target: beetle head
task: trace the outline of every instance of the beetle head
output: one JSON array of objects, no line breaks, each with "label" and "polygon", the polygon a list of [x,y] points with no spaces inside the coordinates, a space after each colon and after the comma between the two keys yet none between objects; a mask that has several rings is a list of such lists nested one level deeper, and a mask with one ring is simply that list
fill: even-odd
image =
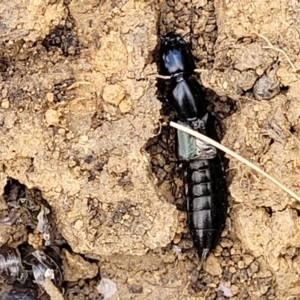
[{"label": "beetle head", "polygon": [[179,44],[184,45],[186,44],[186,41],[184,39],[191,34],[190,32],[182,36],[173,32],[170,32],[165,35],[160,35],[160,38],[162,42],[163,47],[164,46],[169,46],[173,47],[179,45]]}]

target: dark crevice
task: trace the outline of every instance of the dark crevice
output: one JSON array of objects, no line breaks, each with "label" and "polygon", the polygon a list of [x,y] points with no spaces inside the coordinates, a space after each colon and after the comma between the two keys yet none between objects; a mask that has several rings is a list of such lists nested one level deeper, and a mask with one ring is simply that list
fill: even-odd
[{"label": "dark crevice", "polygon": [[8,61],[4,56],[0,55],[0,73],[3,73],[7,71],[9,66],[9,65]]},{"label": "dark crevice", "polygon": [[297,211],[297,216],[300,217],[300,209],[295,209],[296,213]]},{"label": "dark crevice", "polygon": [[42,42],[42,44],[46,49],[48,52],[51,51],[60,50],[64,56],[75,55],[79,55],[80,53],[80,45],[79,40],[75,33],[73,31],[72,27],[64,26],[60,25],[58,26],[57,26],[46,36]]},{"label": "dark crevice", "polygon": [[263,207],[269,216],[272,217],[273,211],[271,207]]},{"label": "dark crevice", "polygon": [[71,78],[64,80],[56,84],[54,84],[53,91],[53,93],[54,97],[53,102],[56,103],[63,101],[67,101],[71,100],[75,98],[75,95],[71,93],[68,92],[68,87],[69,87],[76,82],[75,78]]},{"label": "dark crevice", "polygon": [[289,90],[289,86],[281,86],[280,88],[280,92],[284,94],[285,96]]},{"label": "dark crevice", "polygon": [[290,131],[292,134],[296,132],[296,130],[294,126],[291,126],[290,129]]},{"label": "dark crevice", "polygon": [[75,56],[80,55],[81,44],[75,30],[76,23],[70,12],[68,5],[70,4],[71,0],[65,0],[64,3],[67,13],[66,17],[64,21],[60,22],[60,25],[57,26],[43,39],[42,44],[48,52],[53,51],[59,51],[65,56]]}]

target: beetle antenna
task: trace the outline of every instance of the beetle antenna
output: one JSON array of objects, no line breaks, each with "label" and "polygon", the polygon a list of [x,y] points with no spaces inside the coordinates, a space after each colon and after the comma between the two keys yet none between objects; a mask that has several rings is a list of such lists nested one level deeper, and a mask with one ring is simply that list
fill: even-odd
[{"label": "beetle antenna", "polygon": [[194,6],[191,7],[190,18],[190,43],[191,45],[191,41],[193,33],[193,27],[194,11]]},{"label": "beetle antenna", "polygon": [[161,10],[158,14],[157,30],[157,34],[160,38],[161,40],[162,38],[162,36],[160,32],[161,22],[161,14],[162,16]]},{"label": "beetle antenna", "polygon": [[161,34],[162,17],[163,12],[165,14],[167,10],[165,9],[167,8],[163,8],[163,9],[159,11],[158,15],[157,28],[157,33],[161,40],[162,39],[164,38],[164,35]]},{"label": "beetle antenna", "polygon": [[183,40],[187,37],[191,35],[191,32],[189,32],[187,33],[181,37]]},{"label": "beetle antenna", "polygon": [[190,36],[190,40],[189,42],[191,45],[191,40],[193,32],[193,21],[194,11],[194,7],[191,8],[190,19],[190,31],[181,37],[181,38],[183,41],[186,37]]},{"label": "beetle antenna", "polygon": [[193,33],[193,26],[194,12],[194,8],[192,5],[191,9],[190,18],[190,32]]}]

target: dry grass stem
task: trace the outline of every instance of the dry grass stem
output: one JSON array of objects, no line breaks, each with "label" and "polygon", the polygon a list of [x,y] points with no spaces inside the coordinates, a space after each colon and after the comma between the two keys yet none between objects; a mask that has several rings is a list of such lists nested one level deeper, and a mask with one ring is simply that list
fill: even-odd
[{"label": "dry grass stem", "polygon": [[300,202],[300,197],[288,188],[275,179],[271,176],[249,161],[226,147],[206,136],[198,132],[178,124],[174,122],[170,122],[170,125],[175,128],[179,130],[183,131],[193,136],[198,139],[210,144],[215,147],[238,160],[254,170],[270,180],[279,187],[286,192],[291,196]]},{"label": "dry grass stem", "polygon": [[194,69],[194,72],[199,73],[207,72],[209,70],[205,69]]},{"label": "dry grass stem", "polygon": [[293,63],[288,56],[285,51],[279,48],[274,46],[269,40],[268,38],[261,34],[256,32],[254,32],[255,34],[263,39],[267,42],[268,46],[264,46],[263,49],[272,49],[283,54],[290,65],[292,68],[294,73],[298,71]]},{"label": "dry grass stem", "polygon": [[163,75],[158,74],[154,76],[157,78],[166,79],[171,79],[172,77],[168,75],[165,76]]},{"label": "dry grass stem", "polygon": [[154,138],[155,137],[161,134],[162,128],[162,124],[159,120],[159,127],[158,132],[154,134]]}]

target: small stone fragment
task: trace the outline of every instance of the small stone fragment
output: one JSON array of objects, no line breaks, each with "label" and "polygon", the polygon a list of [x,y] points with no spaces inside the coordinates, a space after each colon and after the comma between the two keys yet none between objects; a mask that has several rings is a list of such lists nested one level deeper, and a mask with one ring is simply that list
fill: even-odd
[{"label": "small stone fragment", "polygon": [[108,170],[111,172],[113,172],[118,175],[123,173],[127,171],[128,167],[126,162],[125,159],[122,158],[118,156],[111,156],[106,166],[107,170]]},{"label": "small stone fragment", "polygon": [[264,75],[258,79],[254,86],[253,91],[253,92],[255,99],[260,100],[268,100],[276,96],[280,91],[280,87],[274,76],[266,75]]},{"label": "small stone fragment", "polygon": [[54,94],[51,92],[50,92],[46,94],[47,101],[49,102],[53,102],[54,100]]},{"label": "small stone fragment", "polygon": [[60,155],[60,151],[57,150],[53,152],[53,158],[57,160],[59,159]]},{"label": "small stone fragment", "polygon": [[99,285],[97,287],[98,292],[102,295],[104,300],[108,299],[113,296],[116,292],[117,291],[117,287],[115,283],[111,280],[107,278],[102,278]]},{"label": "small stone fragment", "polygon": [[124,99],[126,100],[124,100],[119,104],[119,108],[121,113],[126,113],[130,111],[132,107],[132,104],[130,100]]},{"label": "small stone fragment", "polygon": [[233,246],[233,242],[229,239],[227,238],[223,238],[220,243],[220,245],[224,248],[231,248]]},{"label": "small stone fragment", "polygon": [[247,267],[254,261],[254,257],[248,254],[244,254],[243,256],[243,260],[245,264],[246,268]]},{"label": "small stone fragment", "polygon": [[1,108],[5,109],[9,108],[10,104],[8,99],[3,99],[1,102]]},{"label": "small stone fragment", "polygon": [[244,261],[240,261],[242,260],[238,261],[238,268],[240,269],[244,269],[245,265]]},{"label": "small stone fragment", "polygon": [[259,263],[256,261],[255,261],[248,267],[247,272],[249,277],[251,277],[253,274],[258,272],[259,268]]},{"label": "small stone fragment", "polygon": [[128,287],[129,291],[130,292],[135,294],[139,294],[143,293],[143,286],[135,284],[133,284]]},{"label": "small stone fragment", "polygon": [[79,137],[79,142],[84,144],[85,143],[88,141],[88,137],[89,136],[83,135]]},{"label": "small stone fragment", "polygon": [[157,159],[157,162],[160,167],[164,167],[166,165],[166,161],[163,155],[162,154],[158,154],[154,157]]},{"label": "small stone fragment", "polygon": [[114,85],[106,85],[104,88],[103,93],[103,97],[104,101],[116,106],[119,106],[122,100],[124,99],[125,95],[124,91],[122,87],[122,86],[116,84]]},{"label": "small stone fragment", "polygon": [[214,276],[220,276],[222,273],[222,269],[219,262],[217,258],[212,255],[210,255],[207,260],[205,265],[204,266],[205,271],[211,275]]},{"label": "small stone fragment", "polygon": [[223,250],[221,246],[219,245],[217,245],[214,252],[215,254],[215,256],[221,256]]},{"label": "small stone fragment", "polygon": [[59,121],[59,114],[56,110],[50,109],[48,109],[45,114],[45,123],[49,126],[54,125],[58,125]]},{"label": "small stone fragment", "polygon": [[74,229],[77,230],[81,230],[83,225],[83,221],[81,220],[77,220],[74,225]]},{"label": "small stone fragment", "polygon": [[219,289],[222,293],[223,291],[224,296],[227,297],[231,297],[232,295],[230,288],[226,287],[222,282],[219,284]]},{"label": "small stone fragment", "polygon": [[95,263],[91,263],[85,260],[79,255],[68,252],[66,249],[63,249],[62,253],[66,260],[65,271],[64,279],[67,281],[76,281],[83,278],[91,278],[95,277],[98,273],[98,267]]},{"label": "small stone fragment", "polygon": [[239,276],[241,283],[245,282],[248,278],[247,271],[248,270],[245,269],[241,270]]},{"label": "small stone fragment", "polygon": [[231,291],[233,296],[238,294],[239,290],[239,287],[235,285],[231,285]]},{"label": "small stone fragment", "polygon": [[65,135],[66,131],[64,128],[59,128],[58,130],[58,134],[61,135]]}]

